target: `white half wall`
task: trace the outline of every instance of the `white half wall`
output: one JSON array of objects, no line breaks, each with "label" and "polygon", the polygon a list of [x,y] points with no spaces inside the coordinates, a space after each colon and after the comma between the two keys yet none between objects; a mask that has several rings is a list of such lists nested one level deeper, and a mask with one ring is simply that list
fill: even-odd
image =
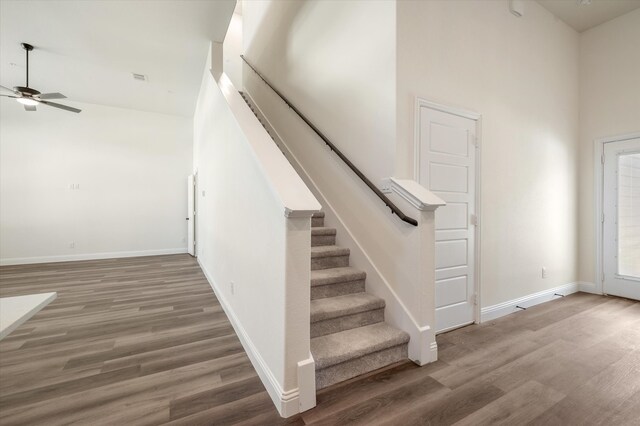
[{"label": "white half wall", "polygon": [[320,210],[320,205],[270,138],[244,101],[226,74],[221,74],[217,82],[208,68],[204,72],[194,120],[194,166],[197,170],[197,253],[199,262],[280,414],[285,418],[315,406],[315,375],[314,362],[310,352],[310,300],[311,214]]},{"label": "white half wall", "polygon": [[0,260],[2,264],[32,263],[186,252],[186,177],[192,172],[192,121],[185,117],[80,103],[64,102],[82,109],[82,113],[76,114],[42,106],[35,112],[27,112],[13,100],[4,97],[0,102]]},{"label": "white half wall", "polygon": [[[526,12],[520,19],[510,13],[507,1],[429,0],[429,1],[397,1],[397,131],[396,177],[414,177],[414,120],[416,96],[441,104],[474,111],[482,115],[480,192],[481,196],[480,224],[481,236],[481,307],[491,306],[577,281],[578,119],[578,34],[534,1],[526,2]],[[549,277],[542,279],[541,270],[545,266]]]},{"label": "white half wall", "polygon": [[580,126],[579,217],[579,257],[580,261],[579,280],[595,283],[597,279],[595,270],[596,265],[594,178],[594,143],[596,139],[640,132],[640,8],[629,13],[584,32],[580,36]]}]

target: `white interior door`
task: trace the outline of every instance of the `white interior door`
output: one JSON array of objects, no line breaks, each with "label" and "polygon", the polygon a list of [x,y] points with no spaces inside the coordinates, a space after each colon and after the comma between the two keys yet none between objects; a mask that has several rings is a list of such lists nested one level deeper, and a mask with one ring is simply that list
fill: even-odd
[{"label": "white interior door", "polygon": [[435,215],[436,239],[436,332],[442,332],[466,325],[474,322],[476,297],[475,270],[476,176],[476,135],[477,119],[424,106],[420,106],[419,115],[419,131],[420,149],[418,158],[419,182],[447,202],[446,206],[438,208]]},{"label": "white interior door", "polygon": [[189,175],[187,181],[187,218],[186,216],[187,224],[187,252],[193,256],[195,255],[195,179],[194,175]]},{"label": "white interior door", "polygon": [[633,299],[640,300],[640,138],[614,142],[604,143],[603,208],[603,285],[604,293]]}]

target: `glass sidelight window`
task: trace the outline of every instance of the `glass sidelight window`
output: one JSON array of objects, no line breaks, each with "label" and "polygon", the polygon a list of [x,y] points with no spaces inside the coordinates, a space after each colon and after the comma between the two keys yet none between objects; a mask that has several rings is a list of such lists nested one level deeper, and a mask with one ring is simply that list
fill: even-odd
[{"label": "glass sidelight window", "polygon": [[620,154],[618,158],[618,198],[617,202],[618,208],[617,234],[618,238],[618,273],[623,276],[640,278],[640,152],[631,154]]}]

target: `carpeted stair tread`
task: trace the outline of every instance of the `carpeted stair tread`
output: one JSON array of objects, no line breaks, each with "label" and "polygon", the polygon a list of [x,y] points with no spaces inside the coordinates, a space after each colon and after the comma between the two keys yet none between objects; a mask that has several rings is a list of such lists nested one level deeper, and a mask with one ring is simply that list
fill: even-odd
[{"label": "carpeted stair tread", "polygon": [[356,293],[327,298],[314,300],[311,301],[310,312],[311,323],[345,316],[357,313],[385,308],[385,301],[379,297],[366,293]]},{"label": "carpeted stair tread", "polygon": [[336,235],[337,232],[335,228],[323,227],[314,227],[312,228],[311,229],[311,234],[312,236],[319,235]]},{"label": "carpeted stair tread", "polygon": [[349,249],[333,245],[326,246],[319,246],[311,247],[311,258],[318,258],[340,256],[347,256],[351,253]]},{"label": "carpeted stair tread", "polygon": [[325,217],[325,213],[323,211],[319,211],[312,214],[312,217],[317,218],[323,218]]},{"label": "carpeted stair tread", "polygon": [[316,370],[319,370],[373,353],[387,349],[396,346],[408,343],[409,339],[408,334],[385,323],[375,324],[326,335],[311,339],[311,351],[314,357]]},{"label": "carpeted stair tread", "polygon": [[363,280],[367,277],[365,272],[353,267],[340,267],[336,268],[332,268],[328,269],[311,271],[311,286],[317,286],[333,284],[361,280]]}]

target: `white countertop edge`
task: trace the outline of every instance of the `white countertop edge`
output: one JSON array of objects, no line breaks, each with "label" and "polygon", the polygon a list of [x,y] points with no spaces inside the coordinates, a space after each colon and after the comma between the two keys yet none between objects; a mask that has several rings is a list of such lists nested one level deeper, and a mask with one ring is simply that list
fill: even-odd
[{"label": "white countertop edge", "polygon": [[[56,292],[51,292],[49,293],[44,293],[0,298],[0,341],[38,312],[58,297]],[[20,303],[19,299],[23,299],[34,296],[42,296],[33,301],[35,304],[19,314],[17,318],[1,318],[4,316],[9,315],[12,313],[6,314],[7,308],[6,303]]]}]

